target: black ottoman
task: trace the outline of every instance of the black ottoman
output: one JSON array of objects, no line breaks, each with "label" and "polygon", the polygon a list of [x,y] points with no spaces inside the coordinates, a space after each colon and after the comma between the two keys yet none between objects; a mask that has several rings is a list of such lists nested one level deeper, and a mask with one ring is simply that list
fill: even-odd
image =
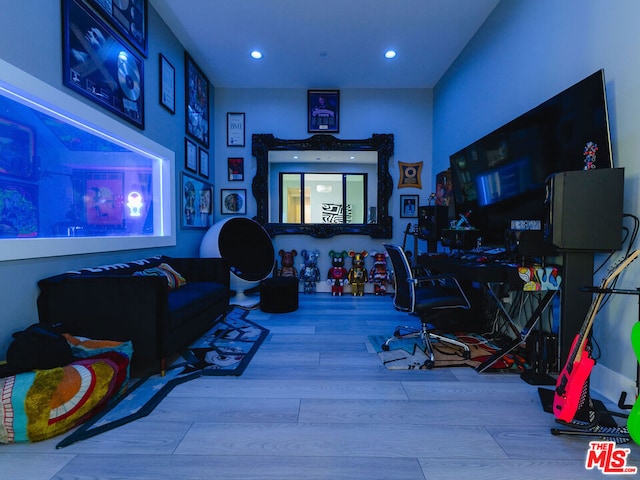
[{"label": "black ottoman", "polygon": [[298,309],[298,279],[294,277],[274,277],[260,281],[260,307],[261,311],[269,313],[285,313],[294,311]]}]

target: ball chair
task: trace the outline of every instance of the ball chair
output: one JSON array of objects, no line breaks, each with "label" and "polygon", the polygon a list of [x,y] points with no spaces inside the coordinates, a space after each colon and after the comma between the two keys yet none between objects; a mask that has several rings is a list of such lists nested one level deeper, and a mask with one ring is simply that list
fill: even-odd
[{"label": "ball chair", "polygon": [[258,285],[260,281],[270,276],[273,271],[275,263],[275,251],[270,237],[264,227],[254,220],[244,217],[231,217],[213,224],[203,238],[200,248],[200,257],[217,258],[224,258],[230,266],[230,289],[236,293],[230,300],[230,304],[248,307],[257,305],[259,301],[247,296],[245,292]]}]

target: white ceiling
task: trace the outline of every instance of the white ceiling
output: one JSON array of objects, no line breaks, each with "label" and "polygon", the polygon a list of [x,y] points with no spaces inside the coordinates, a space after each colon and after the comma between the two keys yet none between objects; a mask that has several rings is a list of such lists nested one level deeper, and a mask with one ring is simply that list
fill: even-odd
[{"label": "white ceiling", "polygon": [[[254,88],[432,88],[446,71],[500,0],[292,0],[149,0],[152,5],[205,73],[215,87]],[[252,49],[261,49],[265,55],[260,61],[253,60],[249,54]],[[398,52],[396,59],[388,60],[382,55],[390,47]]]}]

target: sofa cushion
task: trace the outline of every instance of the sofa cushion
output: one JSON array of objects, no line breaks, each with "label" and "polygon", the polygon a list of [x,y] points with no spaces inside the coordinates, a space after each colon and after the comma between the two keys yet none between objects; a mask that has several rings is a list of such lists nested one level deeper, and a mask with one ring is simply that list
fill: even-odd
[{"label": "sofa cushion", "polygon": [[219,283],[209,282],[190,282],[180,289],[172,290],[168,296],[168,306],[170,314],[170,330],[178,328],[186,321],[221,300],[226,298],[227,292],[227,288]]},{"label": "sofa cushion", "polygon": [[61,282],[70,277],[83,276],[128,275],[132,275],[137,271],[157,266],[165,261],[167,257],[159,256],[154,256],[144,259],[135,260],[127,263],[118,263],[93,267],[87,267],[69,271],[58,275],[47,278],[45,281],[50,282]]}]

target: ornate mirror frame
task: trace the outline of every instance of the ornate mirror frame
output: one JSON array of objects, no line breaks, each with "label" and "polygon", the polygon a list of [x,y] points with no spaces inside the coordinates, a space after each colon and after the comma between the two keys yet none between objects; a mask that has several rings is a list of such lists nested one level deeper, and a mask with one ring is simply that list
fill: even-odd
[{"label": "ornate mirror frame", "polygon": [[[321,134],[300,140],[285,140],[276,138],[271,134],[252,134],[252,154],[257,159],[257,170],[252,183],[252,190],[257,206],[257,215],[253,218],[265,227],[271,236],[282,234],[304,234],[319,238],[326,238],[341,234],[356,234],[369,235],[373,238],[392,238],[392,218],[388,213],[388,204],[394,186],[388,168],[390,158],[394,152],[394,134],[373,134],[371,138],[356,140],[341,140],[331,135]],[[277,193],[269,196],[269,151],[283,151],[281,150],[356,151],[378,151],[377,182],[377,223],[361,224],[301,224],[269,223],[268,206],[269,198],[277,198]]]}]

